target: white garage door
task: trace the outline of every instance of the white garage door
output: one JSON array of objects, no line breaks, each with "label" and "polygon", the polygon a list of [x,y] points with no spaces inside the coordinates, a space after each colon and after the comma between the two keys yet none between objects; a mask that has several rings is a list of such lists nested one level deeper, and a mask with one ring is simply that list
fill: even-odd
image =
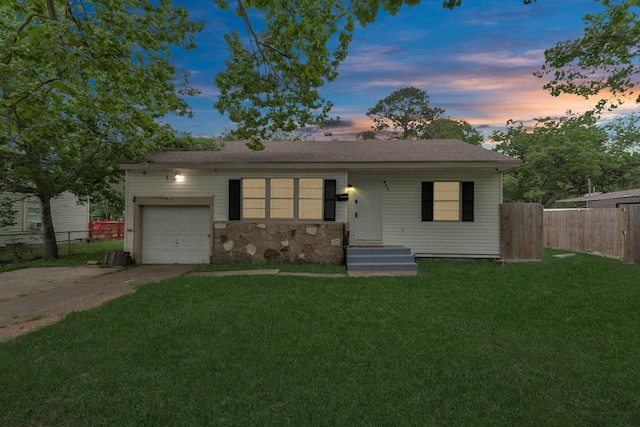
[{"label": "white garage door", "polygon": [[194,264],[209,262],[210,220],[209,207],[203,206],[142,206],[142,264]]}]

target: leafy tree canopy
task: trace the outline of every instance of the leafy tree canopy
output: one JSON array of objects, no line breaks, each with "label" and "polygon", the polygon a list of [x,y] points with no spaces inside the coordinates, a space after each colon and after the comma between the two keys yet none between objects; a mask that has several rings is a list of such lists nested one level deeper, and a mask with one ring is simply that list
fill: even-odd
[{"label": "leafy tree canopy", "polygon": [[375,131],[371,130],[366,130],[368,131],[363,131],[357,134],[356,140],[373,140],[377,139]]},{"label": "leafy tree canopy", "polygon": [[0,196],[0,228],[15,225],[15,216],[17,212],[13,207],[14,200],[7,196]]},{"label": "leafy tree canopy", "polygon": [[474,128],[467,122],[463,120],[455,120],[448,118],[438,118],[424,127],[421,132],[421,138],[428,139],[457,139],[474,145],[481,146],[484,140],[484,138],[481,132]]},{"label": "leafy tree canopy", "polygon": [[383,99],[378,101],[375,106],[371,108],[367,111],[366,115],[372,118],[375,124],[373,129],[378,132],[390,129],[395,136],[399,131],[401,139],[419,138],[421,130],[437,119],[443,114],[445,110],[437,107],[429,107],[429,97],[425,91],[414,87],[405,87],[395,91]]},{"label": "leafy tree canopy", "polygon": [[[599,94],[605,97],[600,103],[601,108],[606,106],[609,94],[613,97],[611,107],[618,105],[624,95],[633,95],[633,90],[640,82],[640,55],[640,21],[638,14],[640,3],[636,0],[599,0],[606,8],[602,13],[585,15],[585,28],[583,36],[577,39],[561,42],[554,47],[545,51],[545,64],[536,75],[540,77],[552,74],[552,80],[544,86],[555,96],[561,93],[577,94],[587,98]],[[640,104],[640,95],[636,95],[635,102]]]},{"label": "leafy tree canopy", "polygon": [[550,118],[541,118],[536,120],[537,124],[533,130],[526,129],[522,123],[510,122],[507,130],[494,132],[492,139],[497,142],[496,151],[521,159],[523,163],[519,168],[506,174],[504,186],[505,199],[514,202],[534,202],[549,206],[556,200],[586,194],[589,180],[600,191],[611,191],[628,188],[638,183],[640,172],[640,159],[634,149],[634,144],[628,138],[629,134],[637,131],[637,122],[630,119],[615,122],[607,126],[597,126],[597,117],[592,111],[582,115],[569,115],[558,119]]},{"label": "leafy tree canopy", "polygon": [[50,209],[50,200],[67,190],[84,199],[109,190],[113,184],[122,179],[117,163],[124,158],[144,158],[147,152],[166,145],[184,142],[184,138],[159,121],[168,113],[189,114],[189,108],[181,96],[196,93],[188,86],[187,74],[176,69],[172,62],[171,48],[195,48],[192,38],[202,27],[189,20],[186,10],[172,7],[170,0],[143,0],[77,1],[49,0],[41,2],[17,0],[5,0],[0,5],[0,172],[0,191],[35,194],[41,202],[46,257],[58,257]]}]

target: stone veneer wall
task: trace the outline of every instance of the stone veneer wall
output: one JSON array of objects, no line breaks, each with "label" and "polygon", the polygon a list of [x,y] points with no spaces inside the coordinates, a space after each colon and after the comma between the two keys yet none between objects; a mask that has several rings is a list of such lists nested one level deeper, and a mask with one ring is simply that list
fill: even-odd
[{"label": "stone veneer wall", "polygon": [[290,262],[339,265],[344,264],[344,252],[343,245],[345,233],[345,224],[336,222],[315,224],[297,223],[258,223],[236,222],[214,222],[214,244],[212,262],[217,263],[240,262],[255,263],[276,262],[285,263]]}]

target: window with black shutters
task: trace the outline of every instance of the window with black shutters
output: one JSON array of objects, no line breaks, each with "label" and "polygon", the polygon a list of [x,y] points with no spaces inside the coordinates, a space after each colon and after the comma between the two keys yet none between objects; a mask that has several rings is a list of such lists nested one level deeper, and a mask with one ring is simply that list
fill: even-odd
[{"label": "window with black shutters", "polygon": [[422,182],[422,221],[474,221],[474,182],[442,182]]},{"label": "window with black shutters", "polygon": [[335,221],[336,180],[324,180],[320,178],[249,178],[229,181],[229,220],[253,219],[292,220],[301,220],[305,221],[314,220]]}]

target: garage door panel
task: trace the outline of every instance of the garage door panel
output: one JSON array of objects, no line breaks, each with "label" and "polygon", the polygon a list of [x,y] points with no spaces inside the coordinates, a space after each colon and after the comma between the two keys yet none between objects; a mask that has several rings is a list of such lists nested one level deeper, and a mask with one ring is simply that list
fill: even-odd
[{"label": "garage door panel", "polygon": [[203,206],[142,206],[142,264],[195,264],[209,261],[210,251],[210,212],[209,207]]}]

